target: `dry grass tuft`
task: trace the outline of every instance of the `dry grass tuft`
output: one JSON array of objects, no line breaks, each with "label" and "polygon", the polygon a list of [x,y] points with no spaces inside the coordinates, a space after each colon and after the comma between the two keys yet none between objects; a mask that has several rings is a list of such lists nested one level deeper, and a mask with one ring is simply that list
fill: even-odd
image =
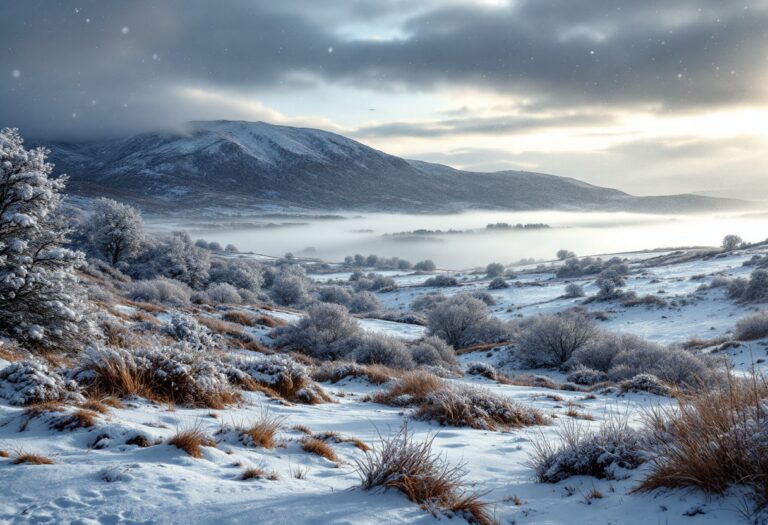
[{"label": "dry grass tuft", "polygon": [[311,435],[312,431],[307,426],[303,425],[295,425],[291,427],[290,426],[290,430],[296,431],[302,433],[306,435]]},{"label": "dry grass tuft", "polygon": [[11,362],[18,361],[24,357],[23,353],[19,350],[15,348],[11,347],[7,344],[2,344],[0,347],[0,359],[2,359]]},{"label": "dry grass tuft", "polygon": [[226,321],[241,325],[250,326],[254,325],[256,317],[254,314],[242,311],[235,310],[231,310],[226,312],[222,315],[222,319]]},{"label": "dry grass tuft", "polygon": [[591,414],[580,412],[574,407],[570,407],[565,411],[565,415],[572,418],[585,420],[592,421],[595,419]]},{"label": "dry grass tuft", "polygon": [[10,455],[7,451],[3,450],[0,450],[0,458],[9,458],[10,456]]},{"label": "dry grass tuft", "polygon": [[380,385],[388,382],[403,375],[402,371],[396,370],[380,364],[364,365],[355,363],[331,361],[332,362],[323,362],[320,366],[313,368],[312,375],[314,381],[336,383],[344,379],[358,377],[364,378],[370,383],[376,385]]},{"label": "dry grass tuft", "polygon": [[304,451],[318,455],[334,463],[338,463],[339,459],[331,447],[323,441],[312,437],[308,437],[301,440],[300,443]]},{"label": "dry grass tuft", "polygon": [[30,453],[25,452],[20,450],[14,454],[13,458],[12,463],[17,465],[19,464],[42,465],[50,465],[54,463],[52,459],[38,454]]},{"label": "dry grass tuft", "polygon": [[253,323],[271,328],[274,328],[287,325],[287,322],[281,319],[276,318],[264,315],[259,315],[254,319]]},{"label": "dry grass tuft", "polygon": [[444,381],[431,373],[423,371],[414,371],[405,374],[386,391],[374,394],[372,398],[374,402],[398,406],[403,406],[423,402],[428,395],[446,386]]},{"label": "dry grass tuft", "polygon": [[678,396],[678,407],[658,409],[647,416],[647,425],[652,434],[657,453],[651,460],[649,473],[637,490],[648,491],[662,487],[679,488],[695,487],[709,493],[722,494],[730,485],[743,485],[751,490],[753,499],[758,509],[768,507],[768,408],[765,403],[768,393],[768,386],[764,379],[754,376],[750,379],[730,378],[728,384],[686,396]]},{"label": "dry grass tuft", "polygon": [[337,432],[329,431],[317,433],[312,436],[314,438],[323,441],[328,441],[330,440],[336,443],[351,443],[357,448],[363,451],[368,451],[372,449],[369,446],[361,440],[357,438],[343,436]]},{"label": "dry grass tuft", "polygon": [[95,426],[97,414],[91,410],[79,409],[71,413],[64,415],[52,424],[52,428],[60,431],[67,430],[72,430],[80,428],[91,428]]},{"label": "dry grass tuft", "polygon": [[141,448],[146,448],[152,446],[153,444],[145,435],[138,434],[133,437],[127,440],[125,444],[131,445],[135,445]]},{"label": "dry grass tuft", "polygon": [[188,429],[180,430],[168,440],[168,444],[176,447],[182,450],[191,456],[198,459],[203,457],[201,447],[205,446],[210,447],[216,447],[215,441],[208,435],[199,428],[194,427]]},{"label": "dry grass tuft", "polygon": [[244,329],[242,325],[237,324],[220,319],[206,316],[198,316],[197,319],[199,323],[205,326],[213,332],[232,337],[240,338],[245,334]]},{"label": "dry grass tuft", "polygon": [[247,445],[270,449],[277,447],[277,434],[283,426],[284,418],[270,415],[268,412],[264,411],[256,422],[248,426],[241,426],[237,428],[240,437]]},{"label": "dry grass tuft", "polygon": [[480,525],[491,525],[496,523],[487,503],[482,502],[476,494],[468,494],[462,487],[464,475],[463,465],[452,466],[441,456],[432,451],[434,436],[429,437],[423,442],[416,441],[405,424],[398,433],[388,438],[382,438],[382,442],[363,458],[356,460],[356,469],[361,481],[362,489],[369,490],[380,488],[398,490],[411,500],[434,513],[438,511],[460,515],[470,522]]}]

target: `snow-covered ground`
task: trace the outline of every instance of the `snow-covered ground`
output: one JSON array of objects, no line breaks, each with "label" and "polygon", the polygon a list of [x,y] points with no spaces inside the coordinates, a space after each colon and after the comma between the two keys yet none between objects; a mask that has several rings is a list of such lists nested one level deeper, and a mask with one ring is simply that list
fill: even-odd
[{"label": "snow-covered ground", "polygon": [[[14,465],[11,458],[0,458],[0,523],[258,523],[357,524],[446,522],[447,516],[431,514],[396,492],[361,491],[354,464],[365,453],[350,443],[331,444],[340,460],[338,464],[303,451],[298,441],[304,435],[291,427],[302,424],[314,432],[333,431],[374,446],[385,436],[397,431],[405,420],[419,439],[435,434],[434,449],[455,464],[464,464],[469,488],[493,504],[496,518],[501,524],[617,524],[738,523],[742,501],[739,491],[713,498],[692,490],[659,491],[645,494],[633,493],[646,467],[626,472],[612,481],[579,476],[554,484],[537,483],[528,462],[535,440],[557,440],[569,407],[581,414],[579,424],[595,428],[608,418],[626,418],[636,426],[647,409],[673,401],[647,393],[586,393],[497,383],[483,378],[467,376],[452,381],[477,385],[551,416],[551,425],[499,431],[446,427],[412,419],[410,410],[366,401],[366,396],[382,388],[357,379],[322,385],[334,402],[315,405],[283,404],[256,392],[245,392],[243,405],[220,410],[176,408],[135,399],[98,417],[94,428],[59,431],[50,429],[50,414],[28,420],[22,409],[0,399],[0,451],[38,453],[53,459],[53,465]],[[605,312],[600,328],[636,334],[655,341],[670,343],[727,336],[737,320],[755,309],[727,300],[722,289],[696,291],[715,275],[747,276],[750,270],[741,263],[765,247],[675,264],[654,265],[655,254],[632,254],[626,289],[640,295],[655,294],[678,306],[622,306],[615,302],[592,302],[583,306],[593,312]],[[557,279],[552,271],[523,269],[506,290],[488,290],[489,277],[465,273],[455,274],[463,286],[439,289],[443,294],[485,290],[494,297],[493,314],[505,319],[558,311],[578,305],[584,300],[562,298],[567,282],[583,285],[588,295],[595,294],[593,278]],[[219,436],[215,447],[203,447],[203,458],[195,459],[164,441],[181,429],[196,428],[214,436],[222,427],[252,422],[265,412],[284,419],[276,449],[258,448]],[[402,272],[388,272],[402,288],[377,295],[388,309],[407,311],[415,297],[432,290],[419,286],[428,276]],[[764,339],[727,350],[735,369],[745,371],[766,356],[768,344]],[[412,339],[423,335],[425,327],[376,319],[362,319],[364,329]],[[253,466],[276,473],[276,479],[240,480],[243,469]],[[484,360],[499,365],[498,353],[481,351],[459,357],[461,364]],[[254,310],[289,323],[302,314],[286,309]],[[138,434],[160,444],[143,448],[125,443]],[[314,276],[317,281],[349,278],[347,272]],[[266,342],[269,328],[255,327],[253,332]],[[601,498],[587,497],[596,490]]]}]

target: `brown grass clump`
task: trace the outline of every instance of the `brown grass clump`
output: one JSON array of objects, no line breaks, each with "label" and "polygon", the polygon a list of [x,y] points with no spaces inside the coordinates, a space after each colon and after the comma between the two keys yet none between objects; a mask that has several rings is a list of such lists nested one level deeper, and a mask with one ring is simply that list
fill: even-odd
[{"label": "brown grass clump", "polygon": [[37,454],[31,453],[27,453],[19,450],[16,454],[14,454],[12,463],[17,465],[19,464],[42,465],[50,465],[54,463],[50,458]]},{"label": "brown grass clump", "polygon": [[399,490],[408,498],[433,513],[440,511],[460,515],[470,522],[480,525],[492,525],[496,523],[488,504],[481,501],[477,494],[468,494],[462,487],[464,475],[463,465],[452,466],[441,456],[432,451],[434,436],[430,436],[423,442],[416,441],[406,424],[398,433],[388,438],[382,438],[381,444],[375,447],[371,453],[365,454],[364,458],[356,460],[356,469],[361,481],[361,486],[365,491],[379,488]]},{"label": "brown grass clump", "polygon": [[339,463],[339,458],[328,444],[321,440],[310,437],[301,440],[300,442],[303,450],[310,453],[320,456],[334,463]]},{"label": "brown grass clump", "polygon": [[143,310],[150,313],[161,313],[167,311],[162,307],[153,303],[149,303],[145,302],[135,301],[124,299],[123,301],[126,305]]},{"label": "brown grass clump", "polygon": [[193,428],[181,430],[168,440],[168,444],[177,447],[196,459],[202,458],[202,446],[213,447],[217,446],[214,440],[199,428]]},{"label": "brown grass clump", "polygon": [[244,329],[242,325],[237,324],[220,319],[206,316],[199,316],[197,319],[199,323],[209,328],[212,332],[233,337],[242,337],[244,334]]},{"label": "brown grass clump", "polygon": [[320,366],[313,368],[312,375],[314,381],[336,383],[346,378],[361,377],[367,379],[368,382],[375,385],[380,385],[388,382],[403,375],[401,371],[395,370],[381,364],[361,365],[356,363],[340,362],[330,362],[323,362]]},{"label": "brown grass clump", "polygon": [[579,412],[576,408],[570,407],[566,410],[565,415],[572,418],[585,420],[592,421],[595,419],[591,414]]},{"label": "brown grass clump", "polygon": [[7,451],[3,450],[0,450],[0,458],[9,458],[10,456],[10,455]]},{"label": "brown grass clump", "polygon": [[424,401],[428,395],[446,386],[444,381],[431,373],[422,371],[409,372],[404,375],[386,391],[374,394],[372,398],[374,402],[398,406],[403,406],[420,403]]},{"label": "brown grass clump", "polygon": [[254,314],[242,311],[231,310],[226,312],[222,315],[222,319],[226,321],[242,325],[248,326],[252,326],[255,322],[256,317]]},{"label": "brown grass clump", "polygon": [[11,362],[17,361],[23,358],[22,352],[15,348],[9,347],[9,344],[0,345],[0,359],[2,359]]},{"label": "brown grass clump", "polygon": [[369,446],[361,440],[357,438],[343,436],[337,432],[329,431],[324,432],[313,434],[313,438],[323,441],[328,441],[330,440],[336,443],[351,443],[357,448],[363,451],[368,451],[372,449]]},{"label": "brown grass clump", "polygon": [[145,435],[138,434],[133,437],[127,440],[126,439],[126,444],[131,445],[135,445],[141,448],[146,448],[152,446],[153,444]]},{"label": "brown grass clump", "polygon": [[287,325],[287,322],[281,319],[276,318],[264,315],[257,315],[253,322],[258,325],[265,326],[270,328],[274,328]]},{"label": "brown grass clump", "polygon": [[763,379],[753,376],[749,381],[731,377],[728,384],[686,396],[678,396],[678,405],[674,408],[661,408],[647,415],[647,424],[653,435],[657,451],[650,463],[650,472],[637,490],[648,491],[663,487],[677,488],[695,487],[709,493],[722,494],[731,484],[750,487],[756,507],[762,508],[768,507],[768,410],[764,402],[768,396],[768,385]]},{"label": "brown grass clump", "polygon": [[282,427],[284,422],[284,418],[273,416],[267,412],[263,412],[257,421],[249,426],[241,426],[237,429],[241,439],[247,444],[252,446],[270,449],[275,448],[277,444],[276,435]]},{"label": "brown grass clump", "polygon": [[97,398],[91,397],[84,402],[79,405],[81,409],[87,410],[101,414],[107,414],[109,411],[109,406],[102,400]]},{"label": "brown grass clump", "polygon": [[80,428],[91,428],[95,426],[97,414],[89,410],[79,409],[69,414],[67,414],[58,419],[52,424],[52,428],[60,431],[67,430],[72,430]]}]

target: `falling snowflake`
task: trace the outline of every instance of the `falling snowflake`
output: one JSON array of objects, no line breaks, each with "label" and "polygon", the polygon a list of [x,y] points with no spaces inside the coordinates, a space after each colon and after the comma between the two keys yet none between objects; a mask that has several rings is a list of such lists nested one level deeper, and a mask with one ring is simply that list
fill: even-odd
[{"label": "falling snowflake", "polygon": [[129,28],[126,26],[124,26],[121,31],[124,35],[129,33]]},{"label": "falling snowflake", "polygon": [[13,71],[12,69],[12,74],[13,78],[19,78],[21,75],[21,73],[19,69],[14,69]]},{"label": "falling snowflake", "polygon": [[328,53],[333,53],[334,50],[333,47],[329,47],[328,49]]}]

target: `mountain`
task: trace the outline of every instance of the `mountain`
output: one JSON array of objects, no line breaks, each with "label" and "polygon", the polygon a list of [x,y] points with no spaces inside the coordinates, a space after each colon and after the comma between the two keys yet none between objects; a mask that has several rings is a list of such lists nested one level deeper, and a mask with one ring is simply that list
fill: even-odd
[{"label": "mountain", "polygon": [[70,175],[69,192],[86,197],[106,196],[134,203],[147,211],[170,212],[189,210],[291,207],[312,210],[335,210],[431,212],[478,208],[521,210],[542,209],[609,210],[652,212],[690,212],[737,208],[745,202],[694,195],[680,195],[660,197],[635,197],[614,189],[598,187],[570,178],[520,171],[484,173],[462,171],[438,164],[407,160],[387,154],[345,137],[321,130],[272,125],[264,122],[223,121],[190,122],[180,131],[139,134],[130,138],[80,143],[45,144],[51,151],[50,159],[56,166],[56,172]]}]

